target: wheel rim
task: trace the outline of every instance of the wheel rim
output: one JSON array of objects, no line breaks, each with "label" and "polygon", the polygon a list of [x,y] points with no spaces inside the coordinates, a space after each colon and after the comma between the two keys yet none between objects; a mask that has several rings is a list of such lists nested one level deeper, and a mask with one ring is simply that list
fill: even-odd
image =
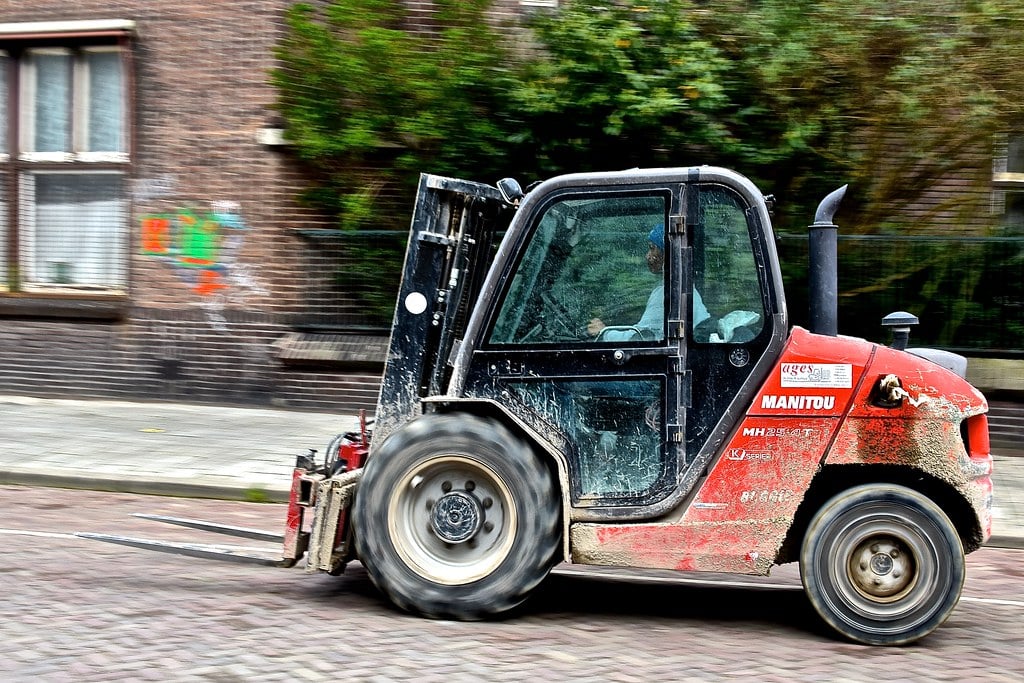
[{"label": "wheel rim", "polygon": [[900,599],[913,589],[917,578],[917,570],[912,552],[901,539],[889,536],[872,536],[865,539],[854,548],[850,555],[848,571],[852,586],[860,592],[864,598],[878,603],[893,602]]},{"label": "wheel rim", "polygon": [[388,514],[389,531],[396,550],[409,568],[421,576],[436,583],[451,585],[469,583],[491,574],[507,557],[515,535],[518,520],[510,489],[493,471],[469,456],[451,454],[429,459],[410,469],[400,481],[390,499]]},{"label": "wheel rim", "polygon": [[836,602],[837,612],[847,623],[863,629],[867,623],[877,633],[904,631],[928,620],[940,604],[946,592],[941,585],[944,580],[939,567],[939,552],[931,539],[902,516],[877,513],[859,514],[837,530],[830,556],[826,558],[829,583],[833,589],[828,597]]}]

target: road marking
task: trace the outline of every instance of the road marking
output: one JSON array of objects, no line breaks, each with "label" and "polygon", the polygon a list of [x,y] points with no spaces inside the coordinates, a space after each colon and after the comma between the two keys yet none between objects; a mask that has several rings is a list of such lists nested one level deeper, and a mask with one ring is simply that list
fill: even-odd
[{"label": "road marking", "polygon": [[[0,535],[14,535],[60,539],[65,539],[77,541],[86,541],[89,543],[96,543],[97,539],[85,538],[72,534],[11,529],[4,529],[0,528]],[[199,544],[192,544],[215,550],[224,550],[240,552],[268,552],[267,546],[259,547],[255,547],[228,545]]]},{"label": "road marking", "polygon": [[982,598],[966,596],[961,597],[961,602],[971,602],[995,605],[1006,606],[1020,607],[1024,608],[1024,602],[1020,601],[1007,600],[987,598]]},{"label": "road marking", "polygon": [[31,536],[49,538],[55,538],[74,539],[78,538],[72,534],[41,532],[22,530],[4,529],[0,529],[0,534]]}]

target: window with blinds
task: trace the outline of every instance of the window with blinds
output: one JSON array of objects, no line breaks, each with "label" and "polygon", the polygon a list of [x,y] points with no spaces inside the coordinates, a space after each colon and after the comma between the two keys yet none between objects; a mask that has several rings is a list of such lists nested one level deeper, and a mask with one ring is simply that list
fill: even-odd
[{"label": "window with blinds", "polygon": [[126,289],[129,234],[126,173],[129,160],[129,104],[126,43],[118,33],[106,30],[93,41],[70,23],[67,39],[62,40],[51,31],[45,40],[12,29],[12,25],[0,25],[0,250],[0,293],[41,291],[122,292]]}]

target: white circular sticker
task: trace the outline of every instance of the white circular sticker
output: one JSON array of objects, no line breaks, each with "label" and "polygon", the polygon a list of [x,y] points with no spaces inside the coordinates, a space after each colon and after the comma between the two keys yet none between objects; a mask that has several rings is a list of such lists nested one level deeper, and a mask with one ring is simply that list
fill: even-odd
[{"label": "white circular sticker", "polygon": [[408,294],[405,300],[405,306],[408,311],[413,314],[416,315],[423,313],[427,307],[427,299],[422,293],[416,292]]}]

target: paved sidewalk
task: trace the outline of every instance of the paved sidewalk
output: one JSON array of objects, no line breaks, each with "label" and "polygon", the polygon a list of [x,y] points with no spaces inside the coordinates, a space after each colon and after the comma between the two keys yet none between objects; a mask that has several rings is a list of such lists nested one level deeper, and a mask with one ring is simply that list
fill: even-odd
[{"label": "paved sidewalk", "polygon": [[287,501],[295,459],[314,447],[321,458],[334,435],[357,428],[358,417],[321,413],[154,402],[148,403],[95,400],[62,400],[0,395],[0,483],[39,485],[139,493],[263,501]]},{"label": "paved sidewalk", "polygon": [[[321,458],[331,439],[338,433],[357,429],[358,417],[351,415],[154,402],[150,403],[94,400],[62,400],[0,395],[0,484],[40,485],[137,493],[279,502],[286,501],[295,457],[314,447]],[[995,484],[994,535],[989,545],[1024,548],[1024,445],[1014,453],[996,451]]]}]

